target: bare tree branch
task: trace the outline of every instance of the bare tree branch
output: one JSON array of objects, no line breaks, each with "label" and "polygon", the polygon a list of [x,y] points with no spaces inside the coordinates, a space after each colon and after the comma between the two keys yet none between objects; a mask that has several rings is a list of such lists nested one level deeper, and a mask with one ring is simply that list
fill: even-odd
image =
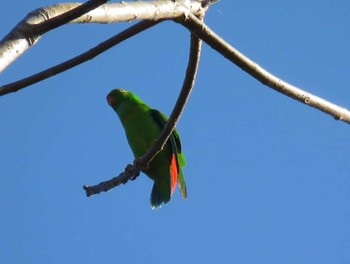
[{"label": "bare tree branch", "polygon": [[163,148],[175,127],[182,113],[194,85],[199,63],[201,48],[201,40],[196,37],[195,35],[191,34],[191,45],[188,64],[185,77],[182,88],[176,103],[165,127],[149,151],[139,158],[134,161],[134,165],[128,165],[123,173],[118,174],[120,175],[109,180],[93,186],[84,185],[83,187],[87,196],[98,194],[102,192],[106,192],[122,183],[125,184],[130,179],[135,179],[143,168],[147,167],[148,165],[153,159]]},{"label": "bare tree branch", "polygon": [[[0,71],[4,69],[27,49],[36,43],[42,34],[67,22],[76,23],[105,23],[141,19],[154,20],[141,22],[135,25],[84,53],[56,66],[19,81],[0,87],[0,96],[8,93],[17,91],[26,86],[47,78],[95,57],[102,52],[132,36],[166,19],[172,19],[187,28],[191,31],[191,48],[183,87],[165,128],[149,151],[134,161],[134,165],[128,165],[123,173],[118,176],[94,186],[83,185],[87,196],[110,190],[121,183],[125,184],[130,179],[135,179],[139,174],[163,148],[177,123],[193,88],[199,61],[202,39],[210,46],[263,84],[298,101],[320,110],[330,115],[336,119],[350,124],[350,113],[347,109],[343,108],[305,91],[278,78],[241,53],[221,38],[200,20],[195,16],[203,17],[208,6],[217,0],[188,0],[166,1],[162,0],[151,2],[133,2],[129,3],[123,2],[116,4],[106,4],[97,8],[82,16],[81,13],[87,12],[88,8],[93,8],[105,1],[91,0],[86,3],[89,7],[84,9],[81,4],[72,3],[66,4],[61,4],[40,9],[31,13],[12,30],[0,43]],[[72,21],[72,17],[78,17]]]},{"label": "bare tree branch", "polygon": [[0,72],[4,69],[26,50],[28,48],[33,45],[39,40],[40,36],[50,30],[58,27],[69,22],[70,21],[77,18],[99,6],[107,2],[109,0],[91,0],[83,4],[79,4],[70,10],[66,10],[60,14],[56,15],[55,12],[46,12],[46,10],[40,9],[32,12],[13,29],[0,43]]},{"label": "bare tree branch", "polygon": [[176,22],[180,23],[187,28],[194,34],[195,34],[210,46],[250,75],[265,85],[300,102],[322,111],[323,112],[330,115],[336,119],[350,124],[350,112],[345,108],[339,106],[314,95],[288,83],[275,76],[244,55],[220,37],[194,15],[188,13],[188,15],[176,20]]},{"label": "bare tree branch", "polygon": [[[90,0],[86,4],[74,3],[67,3],[54,5],[38,9],[30,13],[6,36],[0,42],[0,72],[2,71],[29,48],[37,43],[42,34],[50,30],[68,22],[73,23],[106,23],[126,21],[130,21],[138,19],[156,20],[165,19],[171,19],[182,16],[186,12],[190,12],[198,16],[207,9],[207,5],[204,6],[200,1],[195,0],[167,1],[161,0],[150,2],[142,2],[142,1],[105,4],[89,12],[89,11],[107,0]],[[81,15],[85,12],[87,14]]]},{"label": "bare tree branch", "polygon": [[6,94],[18,91],[35,83],[39,82],[76,66],[93,58],[114,46],[143,31],[163,21],[164,20],[153,21],[145,20],[147,21],[142,21],[131,27],[123,31],[107,40],[103,42],[91,49],[77,56],[55,66],[45,70],[33,75],[12,83],[4,85],[0,87],[0,96],[6,95]]}]

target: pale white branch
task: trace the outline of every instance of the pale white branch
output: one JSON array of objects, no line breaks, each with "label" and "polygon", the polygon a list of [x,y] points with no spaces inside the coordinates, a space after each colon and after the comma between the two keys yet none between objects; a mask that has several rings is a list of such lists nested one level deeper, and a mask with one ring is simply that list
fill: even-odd
[{"label": "pale white branch", "polygon": [[[201,2],[196,0],[186,1],[178,1],[174,2],[170,1],[159,0],[150,2],[127,2],[104,4],[69,23],[107,23],[138,20],[143,19],[149,20],[170,19],[182,16],[185,13],[190,12],[195,15],[198,16],[204,13],[206,9]],[[75,8],[82,3],[63,3],[37,9],[27,15],[22,21],[18,23],[12,31],[0,41],[0,72],[2,71],[28,49],[38,41],[41,36],[35,30],[35,26]]]}]

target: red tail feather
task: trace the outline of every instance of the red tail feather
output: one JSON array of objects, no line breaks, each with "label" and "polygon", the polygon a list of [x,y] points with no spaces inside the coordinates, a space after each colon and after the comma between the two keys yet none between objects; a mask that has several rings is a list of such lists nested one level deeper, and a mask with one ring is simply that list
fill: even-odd
[{"label": "red tail feather", "polygon": [[175,188],[177,183],[178,177],[178,173],[177,160],[175,154],[173,154],[171,160],[170,167],[171,185],[171,194],[173,194]]}]

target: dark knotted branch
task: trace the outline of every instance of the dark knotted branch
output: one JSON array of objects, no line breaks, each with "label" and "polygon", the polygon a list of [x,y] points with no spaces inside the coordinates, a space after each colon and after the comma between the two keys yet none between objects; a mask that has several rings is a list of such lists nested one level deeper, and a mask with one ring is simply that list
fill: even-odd
[{"label": "dark knotted branch", "polygon": [[15,82],[4,85],[0,87],[0,96],[20,90],[41,81],[74,67],[82,63],[92,59],[103,52],[135,35],[163,21],[164,20],[159,20],[155,21],[145,20],[147,21],[142,21],[131,27],[123,31],[107,40],[103,42],[91,49],[81,54],[55,66]]},{"label": "dark knotted branch", "polygon": [[120,185],[121,184],[126,184],[130,179],[134,179],[139,175],[141,170],[138,166],[128,164],[124,171],[117,176],[109,180],[101,182],[99,184],[91,186],[85,185],[84,184],[83,188],[86,192],[86,196],[88,197],[102,192],[106,192]]},{"label": "dark knotted branch", "polygon": [[177,19],[176,22],[180,23],[187,28],[194,34],[195,34],[210,46],[250,75],[265,85],[287,96],[300,102],[322,111],[323,112],[330,115],[336,119],[350,124],[350,111],[344,108],[323,99],[303,90],[284,81],[275,76],[241,53],[220,37],[195,16],[189,14],[183,19]]},{"label": "dark knotted branch", "polygon": [[121,183],[125,184],[129,179],[133,180],[137,177],[142,169],[148,166],[148,165],[152,160],[163,148],[166,142],[170,136],[178,121],[189,97],[195,82],[195,79],[198,68],[201,48],[201,40],[196,37],[195,35],[191,34],[191,45],[188,64],[185,77],[182,88],[176,103],[165,127],[160,135],[154,143],[151,149],[141,157],[135,160],[133,165],[127,165],[124,172],[118,174],[120,175],[109,180],[93,186],[84,185],[83,187],[86,192],[86,195],[89,196],[103,192],[105,192],[121,184]]}]

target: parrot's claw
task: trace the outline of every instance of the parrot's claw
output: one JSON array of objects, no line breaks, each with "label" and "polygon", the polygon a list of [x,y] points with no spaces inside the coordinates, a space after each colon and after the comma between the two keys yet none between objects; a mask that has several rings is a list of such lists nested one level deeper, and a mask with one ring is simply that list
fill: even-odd
[{"label": "parrot's claw", "polygon": [[135,179],[140,175],[138,174],[136,175],[135,175],[131,177],[130,178],[131,181],[137,180]]},{"label": "parrot's claw", "polygon": [[132,180],[135,180],[139,175],[139,173],[135,174],[135,169],[133,165],[128,164],[126,168],[125,167],[125,172],[130,175],[133,175],[128,179]]}]

